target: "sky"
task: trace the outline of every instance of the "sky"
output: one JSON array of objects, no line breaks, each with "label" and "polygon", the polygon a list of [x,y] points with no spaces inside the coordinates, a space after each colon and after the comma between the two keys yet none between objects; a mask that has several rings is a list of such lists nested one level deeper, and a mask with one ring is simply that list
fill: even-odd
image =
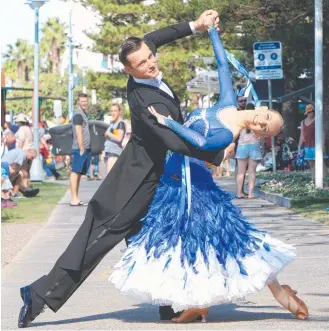
[{"label": "sky", "polygon": [[[6,44],[14,44],[18,38],[28,40],[32,45],[34,41],[34,13],[30,6],[25,4],[26,0],[0,0],[0,27],[1,53],[5,52],[7,48]],[[58,0],[50,0],[40,8],[39,18],[40,20],[40,28],[51,17],[59,17],[61,22],[69,22],[69,14],[70,8],[73,8],[72,16],[73,28],[73,37],[78,43],[82,43],[85,48],[92,45],[91,41],[87,38],[83,32],[83,30],[94,30],[97,19],[96,14],[91,11],[86,9],[80,5],[69,2],[65,2]]]}]

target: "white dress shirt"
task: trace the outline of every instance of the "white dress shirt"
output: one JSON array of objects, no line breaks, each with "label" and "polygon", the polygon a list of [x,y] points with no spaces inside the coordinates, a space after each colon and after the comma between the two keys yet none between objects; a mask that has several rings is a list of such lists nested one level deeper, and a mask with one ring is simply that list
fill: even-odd
[{"label": "white dress shirt", "polygon": [[173,92],[171,90],[168,86],[167,84],[162,81],[162,76],[163,78],[162,72],[159,72],[159,74],[157,77],[149,79],[139,79],[134,77],[135,82],[139,83],[156,87],[160,89],[165,92],[173,98],[174,98]]}]

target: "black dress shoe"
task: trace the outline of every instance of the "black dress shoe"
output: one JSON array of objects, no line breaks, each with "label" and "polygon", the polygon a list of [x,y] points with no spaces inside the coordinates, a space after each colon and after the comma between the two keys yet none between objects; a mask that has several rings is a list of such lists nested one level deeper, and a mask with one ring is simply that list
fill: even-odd
[{"label": "black dress shoe", "polygon": [[38,297],[36,293],[32,290],[31,286],[27,286],[20,289],[20,293],[24,304],[20,311],[18,319],[18,328],[25,328],[42,312],[43,312],[45,304],[44,303],[41,298]]},{"label": "black dress shoe", "polygon": [[[159,309],[160,316],[160,320],[172,320],[172,318],[175,318],[180,316],[183,312],[184,311],[180,311],[176,313],[175,313],[171,306],[160,306]],[[201,321],[203,316],[199,315],[196,320],[199,321]]]},{"label": "black dress shoe", "polygon": [[40,190],[38,189],[40,188],[27,188],[29,189],[24,189],[26,190],[22,191],[23,196],[27,198],[34,197],[38,194]]},{"label": "black dress shoe", "polygon": [[159,308],[160,320],[170,320],[175,317],[179,317],[182,312],[179,312],[175,313],[171,306],[160,306]]}]

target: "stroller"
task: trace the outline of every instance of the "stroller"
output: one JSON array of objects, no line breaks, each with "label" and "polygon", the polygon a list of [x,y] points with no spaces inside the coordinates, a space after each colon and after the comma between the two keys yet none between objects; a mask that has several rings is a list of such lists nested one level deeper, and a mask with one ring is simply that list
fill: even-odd
[{"label": "stroller", "polygon": [[297,155],[297,145],[294,140],[290,137],[289,137],[283,141],[281,145],[281,157],[282,169],[285,171],[289,171],[293,170],[294,167],[295,169],[295,163],[294,165]]},{"label": "stroller", "polygon": [[297,150],[296,155],[296,170],[302,171],[308,169],[309,169],[309,165],[307,161],[304,160],[304,156],[305,154],[304,149],[302,149],[298,152]]}]

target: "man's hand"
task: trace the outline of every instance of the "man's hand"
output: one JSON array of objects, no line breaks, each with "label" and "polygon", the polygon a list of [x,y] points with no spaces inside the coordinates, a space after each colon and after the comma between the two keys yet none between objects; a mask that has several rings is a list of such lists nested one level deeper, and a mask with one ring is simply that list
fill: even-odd
[{"label": "man's hand", "polygon": [[83,148],[82,150],[80,147],[80,156],[81,156],[85,153],[85,149]]},{"label": "man's hand", "polygon": [[214,25],[217,30],[219,31],[219,15],[217,11],[211,10],[206,10],[206,11],[202,13],[200,17],[195,21],[193,23],[194,27],[196,31],[205,31],[209,29],[210,27]]}]

